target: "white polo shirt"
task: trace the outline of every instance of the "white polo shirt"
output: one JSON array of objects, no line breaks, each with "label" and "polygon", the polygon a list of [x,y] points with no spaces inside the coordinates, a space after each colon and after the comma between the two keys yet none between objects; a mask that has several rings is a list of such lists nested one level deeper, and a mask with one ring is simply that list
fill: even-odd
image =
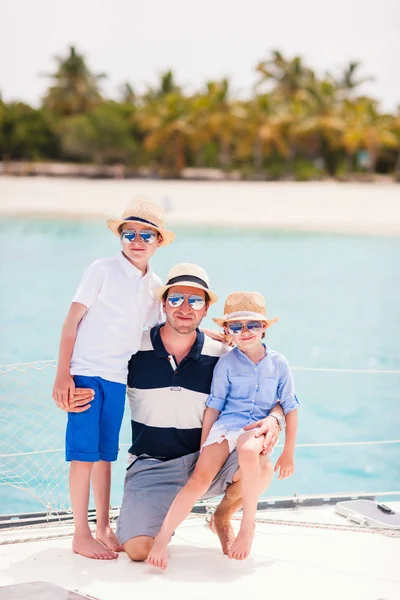
[{"label": "white polo shirt", "polygon": [[154,295],[155,289],[163,284],[160,279],[149,266],[145,276],[120,252],[112,258],[101,259],[94,262],[85,272],[73,300],[85,305],[88,309],[79,326],[71,360],[70,371],[72,375],[97,376],[110,381],[126,384],[128,363],[132,355],[136,353],[140,346],[143,328],[152,327],[162,320],[161,302]]}]

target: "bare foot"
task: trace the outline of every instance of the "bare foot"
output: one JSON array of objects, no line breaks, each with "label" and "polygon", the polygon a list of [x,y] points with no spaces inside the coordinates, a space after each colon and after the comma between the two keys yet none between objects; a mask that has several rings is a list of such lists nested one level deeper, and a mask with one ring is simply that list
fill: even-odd
[{"label": "bare foot", "polygon": [[229,520],[224,520],[216,518],[215,515],[212,515],[209,524],[211,530],[218,535],[221,545],[224,554],[228,554],[231,547],[235,540],[235,534],[231,524]]},{"label": "bare foot", "polygon": [[238,560],[243,560],[247,558],[250,553],[251,548],[254,536],[254,526],[247,528],[241,527],[237,537],[230,549],[228,553],[229,558],[232,558]]},{"label": "bare foot", "polygon": [[118,555],[107,548],[101,543],[95,540],[91,534],[84,535],[74,535],[72,546],[73,551],[76,553],[89,558],[103,560],[109,560],[118,558]]},{"label": "bare foot", "polygon": [[161,541],[157,541],[157,538],[155,538],[154,544],[147,557],[146,562],[151,565],[162,569],[166,568],[168,561],[167,549],[167,545],[162,543]]},{"label": "bare foot", "polygon": [[96,539],[109,549],[115,552],[121,552],[122,548],[120,543],[114,532],[109,525],[107,527],[102,529],[100,528],[96,528]]}]

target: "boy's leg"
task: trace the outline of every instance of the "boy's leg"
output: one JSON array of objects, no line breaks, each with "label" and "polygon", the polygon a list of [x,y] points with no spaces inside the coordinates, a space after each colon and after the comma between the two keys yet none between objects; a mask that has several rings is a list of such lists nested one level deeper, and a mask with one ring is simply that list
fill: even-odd
[{"label": "boy's leg", "polygon": [[179,492],[165,518],[162,526],[160,532],[155,539],[154,544],[147,558],[148,563],[158,567],[165,568],[167,564],[167,556],[166,549],[172,535],[175,530],[182,521],[187,517],[196,501],[207,491],[213,479],[225,462],[230,453],[227,440],[219,444],[215,443],[209,446],[204,447],[197,462],[195,469],[184,488]]},{"label": "boy's leg", "polygon": [[95,395],[88,410],[81,413],[68,413],[68,422],[66,436],[66,459],[71,462],[70,473],[70,489],[72,508],[74,516],[75,529],[72,547],[75,552],[94,559],[112,559],[118,556],[93,538],[88,523],[88,510],[90,487],[90,480],[94,462],[99,461],[99,419],[102,402],[102,391],[97,378],[81,376],[75,376],[74,380],[77,387],[84,388],[91,388],[95,390]]},{"label": "boy's leg", "polygon": [[88,522],[88,510],[90,487],[90,480],[93,464],[88,462],[71,461],[69,483],[72,507],[74,518],[75,531],[72,546],[74,552],[93,559],[112,559],[118,556],[93,538]]},{"label": "boy's leg", "polygon": [[111,527],[109,514],[110,504],[111,476],[111,463],[102,460],[94,464],[91,476],[91,481],[95,500],[96,510],[96,539],[106,546],[111,550],[115,552],[120,552],[122,548],[116,536]]},{"label": "boy's leg", "polygon": [[[242,488],[240,478],[240,467],[236,472],[232,480],[226,489],[225,494],[210,520],[210,527],[212,531],[218,535],[224,555],[227,554],[236,537],[231,522],[233,515],[241,509],[243,505],[242,494]],[[261,454],[259,458],[260,470],[260,494],[268,488],[272,479],[273,473],[273,467],[268,457]]]},{"label": "boy's leg", "polygon": [[111,527],[109,514],[110,506],[111,478],[111,462],[117,460],[119,435],[124,411],[125,402],[126,386],[122,384],[100,379],[103,392],[103,397],[99,429],[99,453],[100,461],[94,465],[91,480],[94,494],[96,509],[96,539],[115,552],[121,551],[121,546],[114,532]]},{"label": "boy's leg", "polygon": [[248,556],[254,535],[254,523],[261,483],[260,478],[260,468],[259,459],[263,444],[263,437],[256,438],[252,430],[241,435],[237,441],[237,448],[239,464],[241,472],[241,483],[243,502],[243,515],[240,530],[238,536],[229,551],[229,557],[242,560]]}]

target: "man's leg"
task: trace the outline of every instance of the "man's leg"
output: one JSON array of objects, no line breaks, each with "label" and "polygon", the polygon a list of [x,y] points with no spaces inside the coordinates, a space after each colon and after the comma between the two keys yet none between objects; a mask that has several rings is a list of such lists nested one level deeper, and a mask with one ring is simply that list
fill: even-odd
[{"label": "man's leg", "polygon": [[122,546],[123,549],[132,561],[145,561],[153,545],[154,538],[149,536],[137,536],[126,541]]},{"label": "man's leg", "polygon": [[154,539],[159,532],[163,521],[177,493],[183,488],[187,481],[191,470],[198,456],[190,456],[164,462],[151,459],[137,460],[128,470],[125,478],[123,499],[117,526],[117,536],[124,550],[132,561],[142,561],[146,559],[153,545]]},{"label": "man's leg", "polygon": [[[232,482],[227,488],[224,496],[214,513],[210,522],[210,527],[219,537],[224,554],[228,554],[230,548],[235,539],[235,534],[231,524],[231,518],[242,506],[242,494],[240,478],[240,469],[237,470],[233,477]],[[260,463],[260,494],[268,488],[271,482],[273,474],[273,468],[269,458],[265,455],[260,455],[259,459]]]}]

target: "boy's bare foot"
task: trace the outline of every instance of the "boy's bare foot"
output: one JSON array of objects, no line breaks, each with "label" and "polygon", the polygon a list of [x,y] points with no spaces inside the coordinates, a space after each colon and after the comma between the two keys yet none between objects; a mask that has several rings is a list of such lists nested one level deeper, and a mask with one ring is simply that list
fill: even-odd
[{"label": "boy's bare foot", "polygon": [[109,549],[115,552],[122,552],[122,547],[119,541],[111,527],[107,526],[107,527],[102,529],[97,527],[96,530],[96,539]]},{"label": "boy's bare foot", "polygon": [[118,554],[106,548],[103,544],[95,540],[91,534],[85,534],[87,535],[74,536],[72,544],[72,548],[74,552],[83,556],[93,559],[106,560],[110,560],[118,558]]},{"label": "boy's bare foot", "polygon": [[161,541],[157,541],[157,538],[155,538],[154,544],[147,557],[146,562],[151,565],[162,569],[166,568],[168,561],[167,549],[167,545],[162,543]]},{"label": "boy's bare foot", "polygon": [[232,545],[228,553],[229,558],[232,558],[238,560],[243,560],[247,558],[250,553],[251,548],[254,536],[254,526],[247,528],[241,527],[237,537],[235,541]]},{"label": "boy's bare foot", "polygon": [[219,519],[212,515],[209,524],[211,530],[218,535],[221,545],[224,554],[228,555],[230,549],[235,540],[236,537],[230,521],[230,520]]}]

